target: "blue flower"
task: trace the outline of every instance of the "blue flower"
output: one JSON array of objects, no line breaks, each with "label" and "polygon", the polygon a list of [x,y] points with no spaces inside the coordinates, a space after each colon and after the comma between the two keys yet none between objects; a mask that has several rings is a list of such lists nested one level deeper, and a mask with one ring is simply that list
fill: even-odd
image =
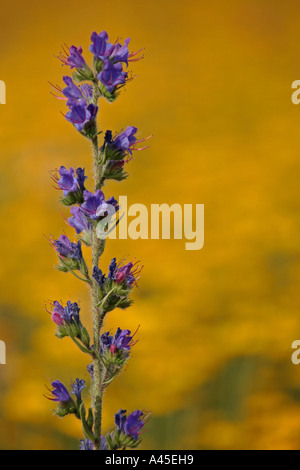
[{"label": "blue flower", "polygon": [[102,32],[98,34],[95,32],[92,33],[91,38],[92,43],[90,46],[89,50],[93,53],[95,58],[103,61],[107,59],[114,63],[121,62],[125,62],[127,66],[129,61],[137,61],[143,58],[143,56],[135,57],[143,49],[137,50],[139,51],[133,53],[129,53],[128,46],[131,38],[126,38],[124,45],[118,42],[112,44],[108,42],[108,35],[106,31],[102,31]]},{"label": "blue flower", "polygon": [[48,397],[50,400],[58,402],[68,402],[70,399],[70,395],[68,391],[64,385],[58,380],[53,382],[52,383],[53,390],[51,391],[52,397]]},{"label": "blue flower", "polygon": [[[119,133],[113,139],[112,132],[109,130],[106,131],[104,139],[104,143],[102,147],[100,147],[100,151],[105,151],[107,157],[112,165],[118,164],[122,166],[123,165],[131,160],[133,151],[138,151],[147,149],[149,146],[140,147],[137,145],[151,138],[151,135],[145,138],[139,139],[135,136],[138,130],[135,126],[128,126],[124,131]],[[126,156],[130,153],[130,157]]]},{"label": "blue flower", "polygon": [[62,91],[60,88],[56,87],[57,90],[62,92],[63,95],[68,99],[67,103],[68,107],[71,103],[83,101],[89,102],[93,95],[93,89],[91,85],[87,84],[79,85],[80,86],[75,85],[71,77],[67,76],[63,76],[63,80],[67,86]]},{"label": "blue flower", "polygon": [[91,44],[89,49],[94,55],[96,59],[100,59],[104,60],[108,55],[110,50],[112,50],[113,46],[109,43],[107,42],[108,38],[108,35],[106,31],[102,31],[99,35],[95,32],[92,33],[91,38],[92,44]]},{"label": "blue flower", "polygon": [[114,275],[117,267],[116,258],[113,258],[110,263],[109,268],[108,279],[112,280],[114,279]]},{"label": "blue flower", "polygon": [[138,265],[135,263],[130,262],[124,265],[116,265],[116,258],[113,258],[109,266],[109,270],[108,279],[109,279],[119,284],[126,283],[127,287],[129,288],[138,281],[142,267],[142,266]]},{"label": "blue flower", "polygon": [[95,220],[99,217],[96,214],[99,207],[101,207],[105,201],[104,195],[102,191],[100,190],[96,190],[95,194],[86,190],[83,194],[85,202],[81,205],[81,210],[90,218],[94,220]]},{"label": "blue flower", "polygon": [[[80,450],[94,450],[94,445],[92,441],[87,439],[83,440],[81,440]],[[101,450],[107,450],[107,443],[105,438],[101,435]]]},{"label": "blue flower", "polygon": [[101,450],[107,450],[107,442],[105,438],[101,435]]},{"label": "blue flower", "polygon": [[84,83],[86,84],[80,85],[79,86],[79,87],[87,101],[91,100],[93,96],[93,89],[91,85]]},{"label": "blue flower", "polygon": [[53,309],[51,313],[51,318],[54,323],[59,326],[63,324],[65,320],[64,319],[64,309],[62,305],[57,301],[54,301],[53,304]]},{"label": "blue flower", "polygon": [[106,202],[102,190],[96,190],[95,194],[92,193],[86,190],[83,194],[84,200],[85,202],[81,205],[81,209],[86,216],[93,220],[97,220],[101,217],[104,217],[109,214],[115,213],[119,208],[118,203],[114,197],[110,197]]},{"label": "blue flower", "polygon": [[70,167],[69,172],[64,166],[60,166],[59,173],[61,177],[57,182],[59,188],[63,190],[64,197],[65,196],[67,196],[70,192],[74,192],[78,189],[76,177],[75,179],[74,174],[74,169]]},{"label": "blue flower", "polygon": [[118,429],[119,430],[123,432],[124,432],[124,425],[126,421],[126,411],[128,410],[124,410],[120,409],[118,413],[115,414],[115,423]]},{"label": "blue flower", "polygon": [[145,414],[139,410],[134,411],[126,418],[126,410],[120,409],[118,413],[115,416],[115,423],[118,430],[126,434],[131,436],[134,440],[138,440],[140,432],[144,425],[145,424],[142,418]]},{"label": "blue flower", "polygon": [[98,107],[93,104],[87,104],[86,100],[81,100],[78,102],[74,100],[70,100],[69,105],[70,110],[66,113],[65,118],[74,125],[74,126],[80,133],[87,124],[94,121],[96,117],[98,111]]},{"label": "blue flower", "polygon": [[52,177],[53,181],[57,184],[58,188],[62,190],[65,197],[67,197],[69,194],[78,192],[78,196],[80,192],[82,193],[85,188],[84,183],[87,178],[84,174],[85,170],[81,168],[76,168],[76,176],[74,170],[71,166],[68,171],[64,166],[61,166],[57,175],[57,171],[53,172],[54,173]]},{"label": "blue flower", "polygon": [[144,423],[141,418],[144,416],[143,412],[139,410],[137,410],[133,412],[127,417],[125,424],[124,422],[124,430],[125,434],[130,435],[134,440],[138,440],[139,436],[139,434],[144,425]]},{"label": "blue flower", "polygon": [[126,329],[122,330],[118,328],[115,336],[110,335],[109,332],[107,332],[101,335],[101,344],[102,350],[109,350],[113,354],[117,352],[121,352],[127,356],[131,348],[135,343],[133,340],[134,335],[130,336],[132,331]]},{"label": "blue flower", "polygon": [[53,309],[51,313],[51,317],[53,322],[59,326],[63,324],[65,322],[69,324],[73,321],[77,323],[81,322],[80,321],[79,314],[80,310],[77,303],[76,302],[72,303],[68,300],[66,307],[63,307],[58,301],[54,301],[53,304]]},{"label": "blue flower", "polygon": [[130,54],[129,55],[128,45],[130,41],[130,38],[127,38],[124,45],[117,43],[115,44],[110,52],[109,57],[110,60],[115,63],[118,62],[125,62],[128,67],[128,61]]},{"label": "blue flower", "polygon": [[79,168],[76,169],[76,178],[78,185],[78,186],[81,190],[85,190],[84,183],[87,178],[87,176],[85,176],[85,171],[84,167],[83,169],[79,167]]},{"label": "blue flower", "polygon": [[135,137],[136,131],[137,133],[137,128],[132,126],[128,126],[125,131],[120,134],[113,140],[112,144],[118,149],[122,151],[128,151],[131,155],[132,153],[132,148],[137,141],[137,138]]},{"label": "blue flower", "polygon": [[69,105],[69,102],[82,100],[84,97],[79,87],[76,86],[70,76],[65,76],[64,75],[63,80],[67,86],[67,87],[62,90],[63,95],[68,99],[67,105]]},{"label": "blue flower", "polygon": [[128,75],[126,71],[124,73],[122,64],[120,63],[113,64],[110,60],[106,59],[104,62],[103,67],[101,71],[98,75],[98,78],[103,85],[104,85],[109,93],[113,92],[118,85],[125,84],[126,79]]},{"label": "blue flower", "polygon": [[83,440],[81,440],[80,443],[81,443],[80,446],[80,450],[84,450],[89,451],[94,450],[94,445],[92,441],[87,439]]},{"label": "blue flower", "polygon": [[85,60],[82,55],[82,48],[80,47],[76,48],[74,45],[67,49],[63,48],[63,50],[64,54],[60,52],[60,56],[59,58],[64,64],[69,66],[72,70],[72,68],[77,68],[81,69],[86,67],[87,64],[86,64]]},{"label": "blue flower", "polygon": [[79,315],[80,309],[78,306],[77,302],[72,303],[71,301],[68,301],[66,306],[64,309],[64,320],[68,323],[72,323],[70,322],[74,321],[77,323],[81,322],[80,321]]},{"label": "blue flower", "polygon": [[94,266],[92,275],[95,280],[96,280],[99,285],[99,286],[103,286],[105,281],[105,276],[102,272],[101,269],[96,266]]},{"label": "blue flower", "polygon": [[81,395],[82,391],[85,387],[85,382],[82,378],[81,380],[77,378],[76,377],[76,381],[72,386],[72,391],[71,393],[75,394],[76,397],[78,401],[81,400]]},{"label": "blue flower", "polygon": [[76,260],[81,261],[82,258],[81,243],[79,240],[77,244],[70,241],[68,237],[65,235],[61,235],[58,240],[53,240],[52,238],[52,244],[54,248],[61,257],[71,258]]},{"label": "blue flower", "polygon": [[75,228],[77,234],[81,233],[83,231],[87,231],[91,229],[91,224],[86,217],[80,207],[74,206],[76,207],[71,207],[70,211],[72,215],[73,216],[68,219],[68,223],[74,228]]}]

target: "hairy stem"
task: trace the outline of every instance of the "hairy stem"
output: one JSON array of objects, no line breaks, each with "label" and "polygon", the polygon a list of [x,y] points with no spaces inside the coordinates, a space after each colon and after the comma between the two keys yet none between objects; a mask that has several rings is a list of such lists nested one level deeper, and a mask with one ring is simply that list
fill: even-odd
[{"label": "hairy stem", "polygon": [[[98,300],[98,285],[96,280],[92,279],[91,293],[92,301],[93,327],[94,351],[94,358],[93,362],[94,370],[94,375],[92,391],[92,404],[94,411],[94,425],[95,447],[96,451],[101,449],[101,435],[102,413],[102,365],[100,355],[100,333],[103,321],[103,309],[97,306]],[[97,125],[95,121],[95,132],[92,141],[94,167],[95,189],[101,189],[101,181],[102,177],[101,172],[101,167],[99,164],[99,153],[98,146]],[[96,235],[96,227],[93,228],[92,253],[92,260],[93,266],[98,266],[99,259],[104,250],[105,242],[104,240],[99,240]],[[99,97],[98,87],[94,83],[93,90],[93,103],[97,105]]]}]

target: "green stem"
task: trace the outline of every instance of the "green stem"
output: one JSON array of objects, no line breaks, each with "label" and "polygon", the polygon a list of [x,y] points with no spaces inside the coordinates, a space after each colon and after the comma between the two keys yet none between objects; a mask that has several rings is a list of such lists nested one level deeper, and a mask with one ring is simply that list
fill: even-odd
[{"label": "green stem", "polygon": [[[95,450],[101,450],[101,435],[102,413],[102,364],[99,356],[100,352],[100,333],[103,321],[103,309],[97,306],[98,288],[97,282],[93,277],[91,285],[92,310],[93,318],[93,330],[94,350],[96,353],[93,361],[94,371],[94,375],[92,391],[92,404],[94,412],[94,424]],[[95,189],[101,189],[102,181],[101,167],[99,164],[99,157],[98,142],[97,125],[95,121],[95,132],[92,143],[94,166]],[[96,233],[96,226],[93,227],[92,250],[92,259],[93,267],[98,265],[100,257],[104,250],[105,240],[98,240]],[[99,97],[99,92],[97,84],[93,84],[93,103],[97,105]]]},{"label": "green stem", "polygon": [[76,274],[73,270],[69,270],[70,273],[71,271],[71,275],[72,274],[77,278],[82,281],[89,283],[90,283],[90,280],[86,279],[83,278]]},{"label": "green stem", "polygon": [[84,346],[74,337],[70,336],[73,341],[78,347],[81,351],[88,354],[93,356],[93,352],[92,351],[88,349]]},{"label": "green stem", "polygon": [[[83,278],[75,273],[75,271],[71,269],[69,269],[68,265],[65,263],[62,257],[59,257],[60,261],[61,262],[63,266],[65,266],[67,270],[77,278],[82,281],[86,282],[90,284],[91,282],[89,278],[90,277],[84,278]],[[87,275],[88,277],[88,274]]]}]

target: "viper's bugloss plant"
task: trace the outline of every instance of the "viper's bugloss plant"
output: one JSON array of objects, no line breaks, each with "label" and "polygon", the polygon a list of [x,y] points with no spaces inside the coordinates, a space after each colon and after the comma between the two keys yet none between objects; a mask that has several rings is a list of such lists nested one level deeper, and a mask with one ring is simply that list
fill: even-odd
[{"label": "viper's bugloss plant", "polygon": [[[126,415],[126,410],[120,410],[115,416],[115,428],[105,435],[102,431],[102,408],[104,391],[127,363],[136,340],[130,330],[118,328],[115,333],[102,331],[105,315],[116,308],[126,309],[132,302],[130,295],[139,278],[142,267],[137,262],[112,259],[106,275],[99,263],[114,216],[116,225],[119,221],[118,212],[118,201],[112,196],[106,199],[102,190],[106,180],[120,181],[129,176],[123,167],[132,159],[133,151],[147,149],[138,145],[145,140],[137,137],[138,128],[131,126],[114,134],[111,130],[99,131],[97,125],[99,110],[99,99],[103,98],[111,102],[116,100],[125,84],[133,78],[127,72],[128,62],[142,59],[141,50],[130,54],[128,47],[130,39],[126,39],[124,45],[119,42],[110,43],[106,32],[92,33],[90,51],[93,55],[92,66],[88,65],[81,47],[64,47],[58,58],[71,70],[72,76],[63,76],[64,87],[53,85],[55,97],[66,101],[67,110],[64,117],[83,136],[89,141],[92,147],[94,166],[94,187],[87,190],[85,169],[80,167],[76,169],[63,166],[52,172],[52,178],[61,194],[60,203],[70,208],[70,216],[66,219],[69,226],[73,228],[75,240],[71,240],[64,234],[50,240],[58,258],[57,270],[71,274],[89,285],[91,296],[93,331],[91,336],[82,323],[78,304],[69,300],[64,304],[56,300],[50,303],[47,309],[56,328],[56,336],[60,338],[69,337],[82,352],[89,356],[91,362],[86,366],[91,378],[91,406],[87,409],[82,392],[87,386],[84,380],[77,378],[70,390],[58,380],[52,381],[49,399],[57,403],[56,414],[61,417],[72,414],[81,421],[84,437],[80,442],[80,450],[113,450],[137,447],[141,441],[141,435],[148,413],[138,410]],[[82,252],[82,244],[92,249],[92,267],[88,266]],[[102,133],[102,142],[97,141]]]}]

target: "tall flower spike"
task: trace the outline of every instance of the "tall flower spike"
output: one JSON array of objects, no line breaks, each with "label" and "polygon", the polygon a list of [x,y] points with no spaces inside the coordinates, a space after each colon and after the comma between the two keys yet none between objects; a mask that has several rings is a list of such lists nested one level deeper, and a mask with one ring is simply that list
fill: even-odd
[{"label": "tall flower spike", "polygon": [[[141,49],[133,54],[129,50],[130,40],[110,42],[106,30],[98,33],[92,32],[91,39],[92,66],[88,65],[81,47],[71,46],[63,46],[58,59],[71,70],[71,76],[63,75],[63,87],[52,85],[52,94],[57,98],[66,102],[67,110],[63,117],[83,136],[88,140],[92,147],[95,187],[86,189],[86,177],[84,168],[61,166],[51,174],[56,188],[61,192],[60,201],[64,206],[70,206],[70,217],[64,219],[69,226],[75,229],[76,242],[72,242],[67,235],[63,234],[57,239],[50,237],[50,241],[58,256],[58,269],[63,272],[68,272],[89,285],[91,297],[93,332],[93,342],[91,346],[90,336],[82,321],[78,304],[69,300],[64,304],[57,300],[53,301],[47,309],[56,328],[55,335],[60,339],[69,337],[80,351],[92,358],[92,363],[87,366],[92,382],[90,408],[86,408],[83,390],[87,385],[85,380],[77,378],[71,385],[70,392],[60,380],[54,381],[47,397],[56,403],[56,414],[61,417],[72,414],[81,421],[84,436],[80,443],[80,450],[113,450],[131,448],[135,448],[141,443],[141,434],[146,418],[143,411],[137,410],[126,416],[126,410],[120,410],[115,416],[115,429],[103,436],[102,431],[102,403],[104,391],[120,372],[129,359],[131,350],[136,343],[130,330],[118,328],[114,334],[102,330],[106,315],[115,308],[126,309],[131,305],[130,293],[138,281],[142,267],[137,262],[124,260],[118,263],[114,257],[109,266],[107,276],[100,268],[100,259],[106,244],[106,236],[110,229],[110,224],[119,208],[118,202],[115,197],[106,198],[102,190],[105,180],[112,179],[120,181],[127,176],[123,166],[132,158],[133,150],[141,150],[148,147],[139,148],[139,144],[145,140],[137,138],[137,127],[129,126],[123,131],[113,136],[112,131],[106,131],[103,145],[99,147],[98,136],[102,132],[98,130],[97,119],[99,98],[104,98],[111,102],[118,98],[121,88],[133,78],[124,69],[128,64],[141,59]],[[91,276],[82,251],[82,243],[91,248],[92,272]]]}]

